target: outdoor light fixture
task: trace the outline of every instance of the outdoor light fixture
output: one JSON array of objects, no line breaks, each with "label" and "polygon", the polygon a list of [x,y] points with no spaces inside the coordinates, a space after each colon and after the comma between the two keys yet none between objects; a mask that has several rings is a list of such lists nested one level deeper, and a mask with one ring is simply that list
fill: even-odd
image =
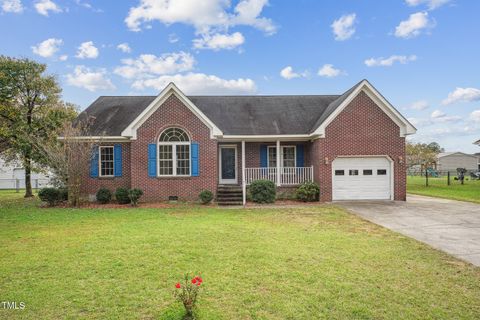
[{"label": "outdoor light fixture", "polygon": [[329,158],[327,157],[326,156],[324,162],[327,166],[329,163]]},{"label": "outdoor light fixture", "polygon": [[404,163],[403,158],[402,156],[399,156],[398,160],[400,164],[403,164]]}]

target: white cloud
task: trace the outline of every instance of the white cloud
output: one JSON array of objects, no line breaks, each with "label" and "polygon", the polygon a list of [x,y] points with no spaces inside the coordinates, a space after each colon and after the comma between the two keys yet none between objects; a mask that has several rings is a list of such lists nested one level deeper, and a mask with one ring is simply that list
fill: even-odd
[{"label": "white cloud", "polygon": [[402,38],[411,38],[419,35],[424,29],[431,28],[435,25],[433,21],[429,20],[427,12],[418,12],[410,15],[408,20],[402,21],[400,23],[395,30],[395,36]]},{"label": "white cloud", "polygon": [[371,67],[380,66],[387,67],[391,66],[396,62],[403,64],[407,64],[409,62],[414,61],[417,59],[416,55],[404,56],[406,55],[393,55],[387,58],[379,57],[381,58],[371,58],[364,61],[365,65],[369,66],[367,67]]},{"label": "white cloud", "polygon": [[341,41],[349,39],[355,32],[355,28],[354,25],[356,21],[356,15],[357,14],[353,13],[352,14],[344,15],[342,16],[338,19],[333,22],[331,26],[334,34],[335,36],[335,40]]},{"label": "white cloud", "polygon": [[97,58],[99,54],[99,50],[95,47],[93,42],[91,41],[87,41],[89,42],[84,42],[78,47],[78,51],[77,52],[76,57],[82,59],[93,59]]},{"label": "white cloud", "polygon": [[412,103],[409,107],[410,109],[417,110],[424,110],[428,108],[429,106],[428,102],[425,100],[420,100]]},{"label": "white cloud", "polygon": [[182,51],[177,53],[167,53],[158,57],[151,54],[142,54],[136,59],[122,59],[123,66],[115,68],[114,72],[119,75],[127,79],[146,78],[161,75],[170,74],[192,70],[196,62],[194,58],[191,54]]},{"label": "white cloud", "polygon": [[431,113],[431,117],[433,121],[440,122],[456,122],[461,120],[462,118],[459,116],[449,116],[443,112],[439,110],[435,110]]},{"label": "white cloud", "polygon": [[165,24],[183,23],[194,27],[198,33],[205,34],[209,33],[214,29],[226,31],[229,27],[239,25],[245,25],[254,27],[263,31],[268,34],[275,34],[276,28],[271,20],[260,16],[263,9],[268,3],[268,0],[241,0],[231,12],[231,2],[226,0],[205,0],[201,1],[195,0],[140,0],[140,4],[136,7],[130,8],[129,13],[125,20],[125,22],[130,30],[135,31],[140,31],[143,23],[147,23],[157,20]]},{"label": "white cloud", "polygon": [[19,0],[5,0],[1,1],[1,7],[3,12],[10,13],[19,13],[23,12],[23,6],[21,1]]},{"label": "white cloud", "polygon": [[423,4],[428,6],[429,10],[433,10],[440,7],[449,2],[451,1],[449,0],[405,0],[406,4],[410,6],[417,6]]},{"label": "white cloud", "polygon": [[59,58],[60,61],[66,61],[68,59],[68,55],[61,55]]},{"label": "white cloud", "polygon": [[242,78],[229,80],[220,78],[214,75],[208,75],[201,73],[190,73],[186,74],[167,75],[152,79],[136,80],[132,87],[138,90],[142,90],[146,88],[152,88],[159,91],[163,90],[170,82],[174,82],[179,88],[187,94],[223,94],[251,94],[256,92],[256,86],[254,81],[250,79],[244,79]]},{"label": "white cloud", "polygon": [[129,45],[128,43],[122,43],[118,45],[117,48],[118,49],[125,53],[130,53],[132,50]]},{"label": "white cloud", "polygon": [[433,123],[431,121],[430,119],[426,119],[410,117],[406,119],[414,126],[418,128],[418,127],[422,127],[427,126]]},{"label": "white cloud", "polygon": [[480,89],[472,88],[463,88],[457,87],[453,92],[449,93],[448,97],[442,101],[442,104],[446,105],[458,102],[467,102],[480,101]]},{"label": "white cloud", "polygon": [[335,67],[331,64],[325,64],[319,69],[318,74],[319,76],[331,78],[334,77],[336,77],[342,74],[342,71],[339,69],[333,68]]},{"label": "white cloud", "polygon": [[172,33],[168,35],[168,39],[169,43],[175,43],[179,41],[179,37],[174,33]]},{"label": "white cloud", "polygon": [[193,44],[194,48],[199,49],[209,49],[217,51],[221,49],[233,49],[241,45],[245,42],[244,36],[240,32],[236,32],[232,34],[219,34],[219,33],[211,35],[207,34],[198,39],[193,39]]},{"label": "white cloud", "polygon": [[64,42],[60,39],[50,38],[36,45],[31,47],[33,51],[33,53],[42,57],[49,58],[47,57],[52,57],[59,49],[59,48],[63,43]]},{"label": "white cloud", "polygon": [[95,71],[88,68],[80,65],[75,67],[73,74],[67,74],[67,83],[70,85],[86,89],[93,92],[99,90],[112,90],[116,88],[111,81],[107,76],[107,73],[105,69],[99,69]]},{"label": "white cloud", "polygon": [[480,109],[478,110],[474,110],[470,115],[470,120],[471,120],[477,123],[480,123]]},{"label": "white cloud", "polygon": [[89,2],[79,0],[75,0],[75,3],[80,6],[90,10],[94,12],[99,13],[103,12],[103,10],[101,9],[96,8],[92,6]]},{"label": "white cloud", "polygon": [[280,71],[280,75],[284,78],[288,80],[295,78],[303,77],[307,77],[308,75],[308,71],[305,71],[301,73],[294,72],[292,67],[291,66],[287,66]]},{"label": "white cloud", "polygon": [[431,117],[435,119],[436,118],[440,118],[445,116],[447,115],[443,112],[439,110],[436,110],[431,113]]},{"label": "white cloud", "polygon": [[63,12],[57,4],[50,0],[39,0],[34,5],[37,12],[42,15],[47,16],[49,15],[49,11],[56,13]]}]

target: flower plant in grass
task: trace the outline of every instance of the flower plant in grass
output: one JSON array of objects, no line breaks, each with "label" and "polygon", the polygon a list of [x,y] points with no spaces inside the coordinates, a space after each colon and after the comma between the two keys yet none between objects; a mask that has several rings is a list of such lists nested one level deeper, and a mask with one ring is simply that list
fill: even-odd
[{"label": "flower plant in grass", "polygon": [[199,292],[200,288],[202,284],[203,280],[200,276],[196,276],[192,277],[188,274],[185,274],[183,282],[179,282],[175,284],[175,290],[174,295],[176,299],[183,303],[186,313],[183,319],[195,319],[194,313],[193,313]]}]

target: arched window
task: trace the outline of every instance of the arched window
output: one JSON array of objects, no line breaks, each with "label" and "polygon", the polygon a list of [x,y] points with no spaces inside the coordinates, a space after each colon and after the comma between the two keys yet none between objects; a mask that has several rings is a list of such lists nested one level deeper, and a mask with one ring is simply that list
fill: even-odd
[{"label": "arched window", "polygon": [[190,140],[187,134],[184,130],[173,127],[165,130],[160,134],[158,145],[158,169],[159,176],[189,176],[191,171],[190,168]]}]

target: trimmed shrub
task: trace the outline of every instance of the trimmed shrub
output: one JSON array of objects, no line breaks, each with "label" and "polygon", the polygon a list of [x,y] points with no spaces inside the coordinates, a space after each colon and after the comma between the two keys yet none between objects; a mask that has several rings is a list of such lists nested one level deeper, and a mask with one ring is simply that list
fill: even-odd
[{"label": "trimmed shrub", "polygon": [[132,205],[133,206],[137,206],[138,202],[138,201],[143,194],[143,192],[141,189],[135,188],[134,189],[130,189],[128,192],[130,201]]},{"label": "trimmed shrub", "polygon": [[100,188],[97,193],[96,195],[96,199],[99,203],[104,204],[105,204],[111,201],[112,197],[112,195],[111,191],[105,188]]},{"label": "trimmed shrub", "polygon": [[214,196],[212,192],[208,190],[203,190],[199,195],[200,200],[202,204],[207,204],[211,202],[212,201]]},{"label": "trimmed shrub", "polygon": [[50,205],[48,206],[53,206],[59,201],[60,195],[59,189],[50,187],[46,187],[48,188],[42,188],[38,193],[39,198],[43,201],[48,203]]},{"label": "trimmed shrub", "polygon": [[65,187],[60,187],[59,189],[58,187],[59,195],[59,201],[68,201],[68,189]]},{"label": "trimmed shrub", "polygon": [[252,182],[249,188],[250,193],[252,201],[259,203],[274,203],[276,195],[276,190],[275,185],[272,181],[266,180],[257,180]]},{"label": "trimmed shrub", "polygon": [[297,200],[308,202],[318,201],[319,199],[319,194],[320,190],[318,185],[314,182],[305,182],[297,188],[296,195]]},{"label": "trimmed shrub", "polygon": [[130,203],[129,193],[127,188],[117,188],[115,193],[115,197],[118,203],[121,204],[126,204]]}]

